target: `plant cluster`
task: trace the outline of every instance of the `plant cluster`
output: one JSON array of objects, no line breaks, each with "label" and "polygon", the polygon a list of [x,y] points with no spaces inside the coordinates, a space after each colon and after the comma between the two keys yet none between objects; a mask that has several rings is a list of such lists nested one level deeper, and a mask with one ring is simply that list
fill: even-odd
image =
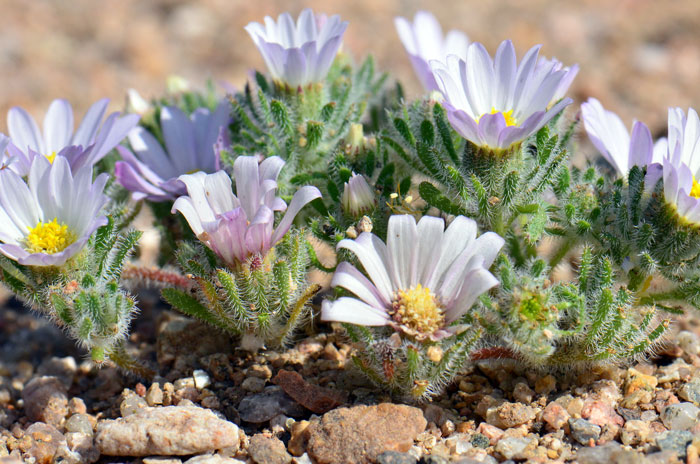
[{"label": "plant cluster", "polygon": [[[130,370],[140,369],[126,353],[125,340],[138,303],[124,288],[154,285],[173,308],[238,338],[250,350],[293,344],[301,328],[312,330],[319,321],[339,323],[355,347],[354,364],[375,384],[412,401],[436,396],[469,362],[508,356],[537,369],[558,370],[645,357],[659,345],[674,313],[700,306],[700,122],[695,110],[669,109],[668,138],[655,141],[644,123],[635,122],[630,133],[618,117],[591,97],[575,114],[566,93],[579,69],[541,55],[537,45],[518,60],[513,43],[504,40],[492,57],[484,46],[453,30],[444,37],[433,15],[420,11],[412,22],[397,17],[396,28],[426,94],[413,102],[404,98],[401,85],[389,85],[370,57],[359,64],[339,49],[348,23],[304,10],[296,21],[287,13],[245,27],[264,58],[270,75],[255,71],[241,92],[193,91],[179,80],[171,81],[166,96],[148,102],[130,90],[126,115],[111,114],[103,121],[107,101],[95,103],[74,134],[72,107],[61,99],[51,104],[42,131],[21,107],[8,113],[8,136],[0,139],[0,267],[2,282],[31,308],[47,315],[90,351],[95,362],[108,359]],[[159,269],[125,265],[140,236],[128,226],[142,204],[152,209],[162,238]],[[580,125],[607,163],[576,165],[571,161]],[[308,279],[313,267],[332,275],[330,290]]]}]

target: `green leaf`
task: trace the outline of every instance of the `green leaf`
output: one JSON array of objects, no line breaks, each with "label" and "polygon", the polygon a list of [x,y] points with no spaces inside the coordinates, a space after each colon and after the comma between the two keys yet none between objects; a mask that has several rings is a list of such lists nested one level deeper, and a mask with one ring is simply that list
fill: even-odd
[{"label": "green leaf", "polygon": [[426,201],[430,205],[449,214],[456,215],[465,215],[465,210],[451,201],[448,197],[441,193],[439,189],[429,182],[425,181],[419,185],[419,193],[422,199]]}]

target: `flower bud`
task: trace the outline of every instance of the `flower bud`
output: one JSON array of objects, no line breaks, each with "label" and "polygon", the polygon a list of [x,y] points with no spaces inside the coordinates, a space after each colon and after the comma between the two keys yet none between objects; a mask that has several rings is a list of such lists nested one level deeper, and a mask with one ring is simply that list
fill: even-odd
[{"label": "flower bud", "polygon": [[341,199],[342,207],[345,213],[354,217],[358,217],[370,211],[374,208],[376,203],[375,198],[375,194],[370,186],[362,175],[357,175],[353,173],[349,181],[345,183],[343,193]]}]

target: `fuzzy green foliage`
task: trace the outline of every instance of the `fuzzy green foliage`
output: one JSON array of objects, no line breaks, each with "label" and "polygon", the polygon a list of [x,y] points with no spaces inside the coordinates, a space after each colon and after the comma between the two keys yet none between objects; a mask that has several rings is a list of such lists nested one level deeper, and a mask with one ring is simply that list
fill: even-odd
[{"label": "fuzzy green foliage", "polygon": [[101,362],[108,358],[120,365],[127,363],[136,366],[125,353],[122,345],[126,338],[131,320],[138,310],[134,298],[119,286],[122,268],[135,247],[141,235],[138,231],[122,231],[132,214],[130,209],[115,207],[107,225],[101,227],[89,241],[84,250],[60,267],[23,266],[1,255],[0,264],[2,281],[13,293],[29,307],[49,317],[70,336],[89,351],[94,361]]},{"label": "fuzzy green foliage", "polygon": [[397,396],[412,401],[426,401],[443,391],[464,366],[482,334],[482,329],[475,325],[466,325],[457,335],[446,338],[438,342],[421,342],[401,337],[399,333],[388,330],[374,330],[366,327],[343,324],[350,339],[361,346],[353,360],[355,366],[375,384]]},{"label": "fuzzy green foliage", "polygon": [[311,320],[311,300],[320,289],[319,285],[307,283],[306,278],[309,266],[307,243],[302,231],[292,229],[266,256],[254,255],[233,269],[225,267],[211,251],[199,242],[180,244],[177,258],[181,268],[193,281],[193,287],[188,290],[169,287],[162,290],[162,296],[173,307],[185,314],[200,320],[230,334],[246,336],[259,340],[268,346],[279,347],[290,343],[298,329]]},{"label": "fuzzy green foliage", "polygon": [[[580,169],[569,164],[569,145],[575,126],[553,121],[519,147],[497,152],[478,149],[454,135],[439,104],[425,101],[407,106],[394,120],[384,139],[408,170],[417,171],[429,179],[420,184],[418,192],[428,206],[448,215],[466,215],[476,219],[482,230],[496,231],[506,239],[506,244],[492,271],[500,280],[500,286],[482,298],[473,310],[473,317],[481,323],[484,333],[480,346],[519,359],[536,368],[558,369],[594,363],[620,361],[643,356],[653,350],[669,323],[657,315],[656,306],[672,310],[664,301],[693,301],[692,295],[700,295],[699,280],[687,280],[667,293],[645,294],[651,277],[660,273],[669,278],[678,276],[683,267],[695,268],[700,244],[692,230],[675,234],[667,233],[672,223],[678,232],[678,220],[660,206],[663,192],[645,196],[644,171],[633,168],[628,181],[609,182],[592,167]],[[573,281],[559,281],[554,274],[562,262],[571,267],[577,278]]]},{"label": "fuzzy green foliage", "polygon": [[279,182],[283,193],[289,186],[289,180],[301,172],[314,178],[317,173],[325,173],[329,162],[339,145],[345,146],[352,125],[362,123],[368,112],[368,106],[380,96],[386,75],[377,76],[373,59],[369,57],[356,69],[345,59],[338,57],[324,82],[309,85],[303,88],[291,89],[269,80],[260,73],[256,73],[255,82],[246,84],[244,91],[231,98],[234,119],[231,132],[232,150],[222,154],[222,162],[231,167],[237,155],[250,155],[279,156],[288,163]]}]

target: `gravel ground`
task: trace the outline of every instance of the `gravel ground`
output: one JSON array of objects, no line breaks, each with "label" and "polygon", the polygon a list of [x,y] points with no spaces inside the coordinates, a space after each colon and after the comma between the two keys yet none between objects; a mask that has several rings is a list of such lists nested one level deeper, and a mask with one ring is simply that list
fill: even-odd
[{"label": "gravel ground", "polygon": [[[159,373],[151,382],[125,375],[110,367],[95,368],[61,332],[5,297],[0,317],[0,462],[142,462],[147,464],[249,462],[263,463],[356,462],[402,463],[487,462],[700,462],[700,328],[695,317],[680,320],[663,353],[645,363],[554,376],[523,370],[511,362],[482,362],[471,367],[436,402],[418,407],[401,405],[372,388],[346,363],[352,350],[340,332],[327,332],[305,339],[285,352],[245,353],[223,335],[161,308],[156,295],[141,293],[141,310],[130,341],[135,353]],[[459,27],[493,51],[501,39],[512,38],[521,53],[534,43],[544,43],[544,53],[582,66],[572,94],[579,100],[595,95],[629,122],[635,117],[649,123],[656,135],[663,133],[667,105],[700,106],[700,3],[695,0],[606,2],[589,0],[548,2],[480,2],[354,1],[266,2],[260,5],[236,0],[155,0],[74,0],[67,2],[4,0],[0,5],[4,24],[0,32],[0,113],[18,103],[38,116],[53,98],[66,97],[82,112],[95,100],[108,95],[118,110],[126,88],[137,87],[146,97],[161,92],[166,75],[177,72],[200,85],[207,76],[241,85],[249,67],[263,64],[241,26],[288,8],[295,12],[307,5],[351,20],[344,47],[358,57],[371,50],[382,68],[394,72],[415,95],[417,84],[391,24],[392,16],[430,7],[447,27]]]},{"label": "gravel ground", "polygon": [[700,328],[694,319],[681,319],[663,352],[651,361],[630,366],[610,366],[554,376],[525,369],[510,361],[481,361],[468,368],[444,394],[428,405],[402,405],[369,386],[348,361],[353,349],[340,331],[328,331],[300,340],[296,346],[285,351],[244,352],[224,335],[213,336],[211,329],[162,308],[153,293],[141,293],[142,316],[136,321],[131,339],[133,352],[158,373],[150,380],[134,378],[108,366],[94,367],[57,329],[9,301],[0,315],[0,462],[49,462],[215,463],[420,463],[573,462],[584,463],[627,462],[631,463],[700,462]]}]

